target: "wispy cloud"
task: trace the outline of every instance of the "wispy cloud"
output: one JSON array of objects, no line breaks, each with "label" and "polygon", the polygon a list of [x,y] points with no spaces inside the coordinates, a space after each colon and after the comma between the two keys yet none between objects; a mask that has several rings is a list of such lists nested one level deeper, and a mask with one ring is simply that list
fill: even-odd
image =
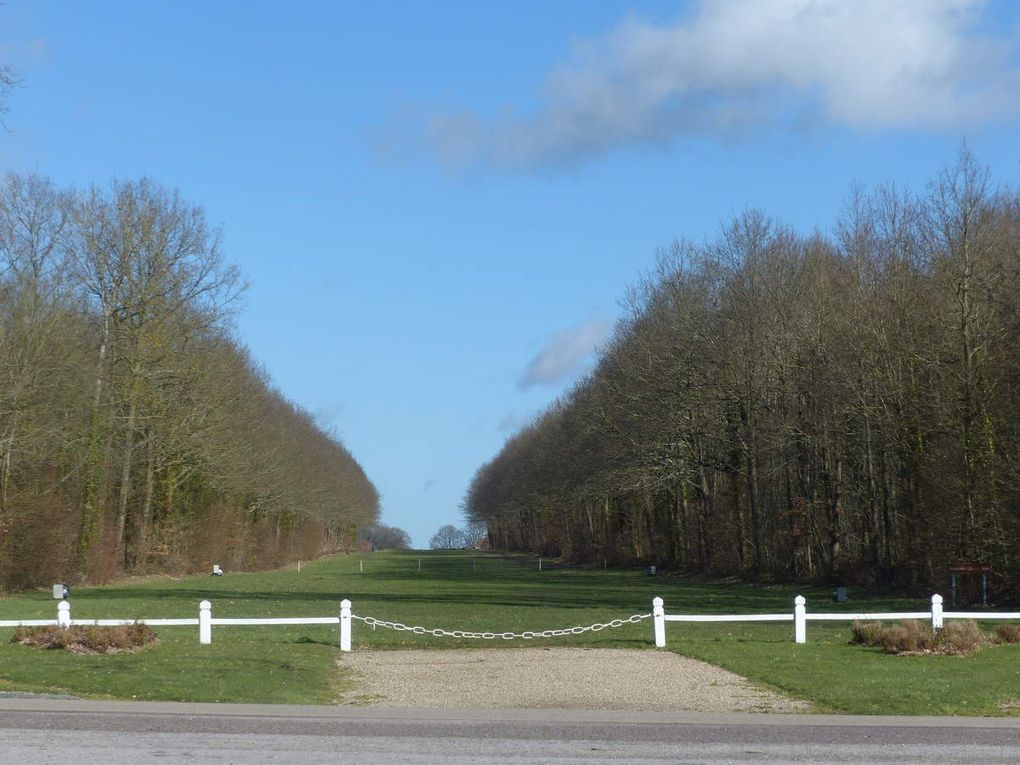
[{"label": "wispy cloud", "polygon": [[502,432],[514,432],[519,431],[531,424],[535,418],[535,412],[521,413],[515,410],[504,416],[497,426],[497,431]]},{"label": "wispy cloud", "polygon": [[567,329],[554,333],[547,338],[541,349],[528,365],[519,382],[519,386],[523,389],[542,384],[554,384],[562,381],[579,371],[584,360],[608,337],[611,330],[611,324],[602,317],[594,317]]},{"label": "wispy cloud", "polygon": [[536,108],[521,117],[508,108],[492,119],[470,111],[434,115],[426,129],[433,151],[451,165],[492,164],[509,167],[532,167],[578,163],[628,145],[664,145],[686,136],[733,136],[763,124],[816,119],[861,129],[960,127],[1017,117],[1020,112],[1020,77],[1015,30],[992,34],[978,30],[987,4],[979,0],[699,0],[689,15],[672,25],[656,26],[634,19],[623,22],[606,37],[576,44],[568,60],[548,73]]},{"label": "wispy cloud", "polygon": [[321,428],[326,429],[334,427],[343,411],[344,407],[342,402],[337,401],[328,404],[322,405],[316,408],[312,415],[315,421]]}]

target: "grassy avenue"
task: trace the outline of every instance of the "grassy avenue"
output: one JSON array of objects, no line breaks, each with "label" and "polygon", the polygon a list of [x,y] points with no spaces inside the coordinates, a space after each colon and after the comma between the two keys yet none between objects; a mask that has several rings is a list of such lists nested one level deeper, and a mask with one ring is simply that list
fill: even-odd
[{"label": "grassy avenue", "polygon": [[[492,632],[538,630],[578,626],[650,612],[652,596],[664,597],[667,613],[754,613],[791,611],[795,594],[807,596],[809,611],[925,610],[925,601],[872,596],[852,591],[850,603],[832,603],[829,590],[788,585],[762,586],[703,580],[665,574],[652,578],[637,570],[604,570],[548,566],[541,572],[533,558],[466,552],[407,552],[336,556],[284,571],[122,582],[111,586],[74,588],[71,599],[75,619],[197,617],[199,600],[211,600],[215,617],[330,616],[338,613],[341,598],[351,598],[355,614],[430,628]],[[995,715],[1020,713],[1020,644],[988,647],[970,656],[894,656],[849,643],[850,623],[811,623],[806,646],[792,642],[792,624],[667,624],[668,649],[724,667],[765,686],[814,702],[819,711],[866,714]],[[199,645],[197,627],[161,627],[158,645],[135,654],[89,656],[10,644],[11,629],[0,630],[0,691],[48,691],[95,698],[280,703],[333,703],[350,682],[338,666],[337,628],[327,626],[214,627],[213,645]],[[564,638],[529,641],[485,641],[485,646],[572,645],[653,650],[651,621]],[[472,647],[482,642],[422,636],[353,623],[353,648]],[[0,599],[1,619],[55,618],[56,604],[47,590]]]}]

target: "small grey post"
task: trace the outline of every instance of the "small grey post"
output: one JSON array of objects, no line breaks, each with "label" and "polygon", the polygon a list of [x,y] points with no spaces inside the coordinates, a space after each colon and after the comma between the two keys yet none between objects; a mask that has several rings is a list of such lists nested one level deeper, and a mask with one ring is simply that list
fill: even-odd
[{"label": "small grey post", "polygon": [[806,599],[799,595],[795,597],[794,621],[795,625],[795,642],[799,644],[806,644]]},{"label": "small grey post", "polygon": [[942,596],[938,594],[934,594],[931,599],[931,610],[932,630],[936,631],[942,628],[943,624],[943,600]]},{"label": "small grey post", "polygon": [[655,646],[659,648],[665,647],[666,643],[665,634],[665,624],[664,601],[660,596],[653,598],[653,609],[652,613],[653,617]]},{"label": "small grey post", "polygon": [[70,604],[68,600],[63,600],[58,603],[58,610],[57,621],[58,627],[65,628],[69,628],[71,625],[71,619]]},{"label": "small grey post", "polygon": [[342,599],[340,606],[340,650],[344,652],[350,652],[351,648],[352,604],[349,599]]},{"label": "small grey post", "polygon": [[212,640],[212,625],[211,602],[207,600],[200,601],[199,622],[199,632],[200,644],[211,644]]}]

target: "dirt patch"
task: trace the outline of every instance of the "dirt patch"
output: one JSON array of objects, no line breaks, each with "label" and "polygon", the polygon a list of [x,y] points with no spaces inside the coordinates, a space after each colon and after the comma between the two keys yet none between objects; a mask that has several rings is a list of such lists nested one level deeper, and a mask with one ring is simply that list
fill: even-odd
[{"label": "dirt patch", "polygon": [[350,673],[356,688],[339,699],[340,704],[361,704],[394,707],[452,708],[538,708],[653,711],[752,712],[810,712],[810,705],[754,686],[742,677],[711,665],[667,652],[614,649],[549,648],[406,651],[356,651],[339,658],[340,667]]}]

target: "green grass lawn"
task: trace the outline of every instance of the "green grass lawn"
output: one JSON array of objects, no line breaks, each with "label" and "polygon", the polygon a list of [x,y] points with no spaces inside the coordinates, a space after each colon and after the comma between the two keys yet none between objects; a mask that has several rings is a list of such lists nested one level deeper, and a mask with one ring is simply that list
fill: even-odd
[{"label": "green grass lawn", "polygon": [[[354,614],[432,628],[501,632],[581,626],[650,611],[653,596],[664,597],[667,612],[710,613],[791,612],[794,595],[806,595],[809,611],[925,610],[925,602],[852,593],[849,604],[832,603],[828,590],[793,586],[758,586],[663,575],[651,579],[639,571],[546,567],[541,573],[534,558],[463,552],[414,552],[337,556],[285,571],[125,583],[102,587],[74,588],[71,599],[74,618],[138,618],[197,617],[199,600],[212,600],[214,617],[337,615],[341,598],[352,599]],[[759,683],[814,702],[820,711],[875,714],[1016,714],[1020,701],[1020,645],[989,647],[970,657],[889,656],[872,649],[849,645],[849,623],[808,623],[808,644],[794,645],[790,624],[667,624],[668,649],[730,669]],[[0,630],[0,690],[51,691],[97,698],[282,703],[331,703],[348,681],[336,667],[338,634],[333,626],[224,627],[213,627],[213,645],[199,645],[197,627],[158,627],[160,644],[137,654],[85,656],[10,644],[11,629]],[[567,638],[532,640],[524,645],[576,645],[653,650],[651,620]],[[354,648],[481,647],[482,641],[456,640],[369,627],[356,620],[353,627]],[[0,619],[54,618],[57,607],[48,590],[0,599]],[[521,646],[522,641],[484,641],[484,647]]]}]

